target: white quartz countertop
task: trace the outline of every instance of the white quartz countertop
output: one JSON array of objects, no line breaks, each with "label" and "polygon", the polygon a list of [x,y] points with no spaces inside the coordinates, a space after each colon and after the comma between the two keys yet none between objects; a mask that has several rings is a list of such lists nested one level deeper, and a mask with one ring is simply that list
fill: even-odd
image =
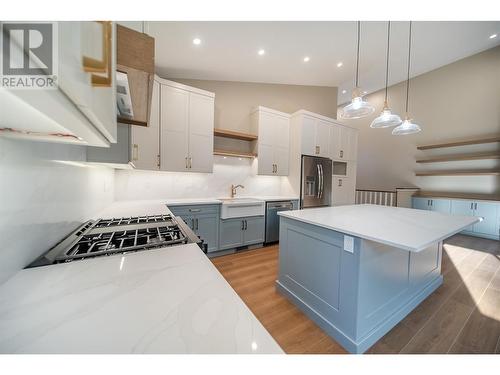
[{"label": "white quartz countertop", "polygon": [[[189,244],[171,247],[27,269],[21,271],[0,286],[0,353],[284,353],[281,349],[197,245]],[[118,201],[94,216],[97,218],[162,214],[169,213],[164,200],[158,201]]]},{"label": "white quartz countertop", "polygon": [[366,205],[354,205],[317,208],[289,211],[284,211],[277,213],[281,216],[341,232],[350,235],[415,252],[421,251],[433,243],[443,240],[480,220],[476,217],[462,216],[455,216],[422,210],[376,205],[364,204]]},{"label": "white quartz countertop", "polygon": [[[231,199],[228,197],[219,197],[215,198],[198,198],[166,199],[162,201],[168,206],[193,205],[216,204],[222,204],[222,199]],[[286,196],[250,196],[238,195],[234,198],[247,198],[265,201],[267,202],[272,201],[277,201],[298,200],[298,197]]]}]

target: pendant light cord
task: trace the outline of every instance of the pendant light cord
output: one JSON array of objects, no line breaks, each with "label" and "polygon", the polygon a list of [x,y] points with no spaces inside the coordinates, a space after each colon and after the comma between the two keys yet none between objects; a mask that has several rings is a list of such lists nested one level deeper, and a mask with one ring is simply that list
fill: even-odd
[{"label": "pendant light cord", "polygon": [[389,63],[389,58],[390,38],[390,31],[391,23],[392,22],[388,21],[387,41],[387,47],[386,66],[386,71],[385,90],[385,103],[387,103],[388,95],[388,83]]},{"label": "pendant light cord", "polygon": [[355,87],[358,87],[359,67],[359,63],[360,45],[360,21],[357,21],[357,49],[356,68],[356,74]]},{"label": "pendant light cord", "polygon": [[407,78],[406,107],[406,114],[408,114],[409,92],[410,78],[410,71],[411,51],[411,45],[412,37],[411,39],[412,31],[412,21],[410,21],[409,24],[409,29],[408,56],[408,61]]}]

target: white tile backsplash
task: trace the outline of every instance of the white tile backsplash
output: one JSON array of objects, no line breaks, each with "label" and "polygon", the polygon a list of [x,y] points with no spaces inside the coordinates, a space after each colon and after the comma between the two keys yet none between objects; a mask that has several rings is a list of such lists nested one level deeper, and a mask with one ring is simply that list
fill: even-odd
[{"label": "white tile backsplash", "polygon": [[211,198],[228,197],[230,193],[230,185],[244,184],[245,189],[238,189],[238,196],[268,195],[280,195],[284,177],[266,176],[256,176],[257,160],[245,159],[239,160],[239,158],[215,156],[214,161],[213,173],[186,173],[128,170],[116,170],[115,175],[115,200],[153,199],[198,198]]},{"label": "white tile backsplash", "polygon": [[81,146],[22,141],[0,138],[0,236],[1,240],[0,257],[0,283],[24,267],[59,241],[81,223],[113,201],[114,191],[114,170],[103,167],[87,166],[81,162],[86,160],[86,149]]}]

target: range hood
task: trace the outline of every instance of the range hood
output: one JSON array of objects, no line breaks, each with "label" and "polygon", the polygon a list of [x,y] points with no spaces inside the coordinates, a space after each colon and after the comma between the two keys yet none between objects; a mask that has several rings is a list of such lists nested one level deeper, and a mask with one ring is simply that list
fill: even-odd
[{"label": "range hood", "polygon": [[117,73],[120,79],[117,83],[118,117],[118,122],[133,125],[144,126],[148,126],[153,85],[154,71],[154,57],[155,47],[153,38],[145,34],[117,24],[116,26],[117,40]]}]

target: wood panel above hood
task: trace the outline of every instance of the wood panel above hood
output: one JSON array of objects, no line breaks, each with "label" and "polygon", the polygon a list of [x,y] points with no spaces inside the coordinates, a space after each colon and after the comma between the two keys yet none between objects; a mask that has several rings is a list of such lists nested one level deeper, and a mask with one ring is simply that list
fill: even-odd
[{"label": "wood panel above hood", "polygon": [[148,126],[149,117],[152,94],[154,71],[154,59],[155,49],[154,38],[123,26],[117,24],[117,70],[123,72],[127,73],[131,97],[134,116],[133,118],[118,117],[119,122],[135,125],[144,126]]}]

